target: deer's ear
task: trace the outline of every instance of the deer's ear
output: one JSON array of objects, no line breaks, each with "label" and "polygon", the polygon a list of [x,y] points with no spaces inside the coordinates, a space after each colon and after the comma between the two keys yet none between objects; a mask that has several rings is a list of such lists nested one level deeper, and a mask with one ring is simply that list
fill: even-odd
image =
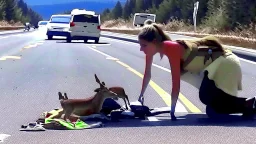
[{"label": "deer's ear", "polygon": [[64,98],[67,99],[68,99],[66,92],[65,94],[64,92]]},{"label": "deer's ear", "polygon": [[93,91],[95,92],[99,92],[100,90],[100,88],[98,88]]},{"label": "deer's ear", "polygon": [[59,98],[59,100],[63,99],[62,93],[60,92],[58,92]]}]

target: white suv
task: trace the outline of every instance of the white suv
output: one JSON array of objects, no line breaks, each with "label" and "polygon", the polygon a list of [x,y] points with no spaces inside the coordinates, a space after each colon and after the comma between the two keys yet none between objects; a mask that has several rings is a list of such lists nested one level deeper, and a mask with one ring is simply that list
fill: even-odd
[{"label": "white suv", "polygon": [[47,25],[47,31],[46,35],[48,36],[48,39],[52,39],[54,35],[55,36],[61,36],[68,37],[69,35],[69,31],[70,25],[71,15],[52,15]]},{"label": "white suv", "polygon": [[71,11],[71,13],[72,19],[71,17],[69,32],[70,34],[67,38],[67,42],[71,42],[73,40],[84,40],[84,42],[86,42],[90,39],[91,40],[95,40],[95,43],[98,43],[101,33],[100,24],[101,26],[100,15],[96,15],[95,12],[82,10],[82,11],[75,9],[76,11],[72,13]]}]

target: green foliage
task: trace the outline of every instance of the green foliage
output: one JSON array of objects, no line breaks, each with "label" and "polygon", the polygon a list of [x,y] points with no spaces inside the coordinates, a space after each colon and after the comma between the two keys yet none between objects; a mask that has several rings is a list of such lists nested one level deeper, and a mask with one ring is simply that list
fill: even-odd
[{"label": "green foliage", "polygon": [[0,1],[0,20],[6,19],[5,18],[5,13],[6,15],[5,10],[6,5],[5,1]]},{"label": "green foliage", "polygon": [[110,10],[111,9],[105,9],[102,14],[103,15],[105,16],[100,18],[102,19],[100,20],[105,21],[113,19],[112,17],[112,14]]},{"label": "green foliage", "polygon": [[112,15],[113,19],[117,19],[121,17],[122,17],[123,11],[122,5],[121,4],[119,0],[112,11]]},{"label": "green foliage", "polygon": [[[123,11],[122,15],[124,19],[128,19],[132,11],[132,10],[129,6],[129,1],[127,0],[123,8],[123,9],[122,13]],[[103,15],[106,15],[104,13],[103,11]],[[108,8],[108,10],[109,10],[109,9]]]},{"label": "green foliage", "polygon": [[5,0],[6,3],[5,8],[5,14],[6,12],[5,17],[7,21],[9,21],[13,20],[16,21],[15,16],[15,12],[17,11],[14,11],[18,8],[17,7],[15,0]]},{"label": "green foliage", "polygon": [[42,20],[42,17],[37,13],[27,6],[27,4],[22,0],[0,0],[0,20],[5,20],[9,22],[23,22],[21,23],[29,22],[32,24],[37,24],[38,22],[38,21]]},{"label": "green foliage", "polygon": [[[214,29],[222,30],[225,29],[234,29],[238,27],[249,25],[252,23],[256,23],[256,0],[199,0],[199,6],[197,14],[197,25],[202,25],[210,27]],[[133,14],[137,12],[153,13],[157,15],[155,20],[160,23],[166,23],[174,19],[182,21],[186,23],[193,24],[193,19],[194,3],[198,0],[127,0],[123,7],[118,0],[117,4],[113,10],[109,10],[108,12],[104,11],[101,16],[103,20],[108,20],[122,18],[126,20],[130,19]]]}]

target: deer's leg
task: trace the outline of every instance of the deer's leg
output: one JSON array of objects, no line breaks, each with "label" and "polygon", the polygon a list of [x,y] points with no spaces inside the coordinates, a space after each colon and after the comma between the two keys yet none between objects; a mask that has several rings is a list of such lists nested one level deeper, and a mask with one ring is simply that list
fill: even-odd
[{"label": "deer's leg", "polygon": [[128,111],[128,108],[125,98],[123,98],[123,99],[125,103],[126,108]]},{"label": "deer's leg", "polygon": [[128,97],[127,95],[126,99],[128,103],[129,107],[130,106],[130,102],[128,98]]},{"label": "deer's leg", "polygon": [[73,110],[72,108],[68,108],[64,110],[64,111],[65,116],[64,114],[64,120],[67,121],[67,119],[71,120],[69,119],[71,114],[72,114]]}]

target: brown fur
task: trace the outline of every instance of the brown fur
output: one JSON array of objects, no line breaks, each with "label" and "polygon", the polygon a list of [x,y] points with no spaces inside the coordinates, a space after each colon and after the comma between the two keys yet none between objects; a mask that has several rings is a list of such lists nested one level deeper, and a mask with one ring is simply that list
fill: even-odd
[{"label": "brown fur", "polygon": [[118,96],[119,97],[123,99],[125,103],[126,109],[128,109],[128,107],[126,101],[127,100],[129,107],[130,105],[130,103],[128,97],[125,92],[124,88],[120,87],[110,87],[109,90],[117,94]]},{"label": "brown fur", "polygon": [[[59,92],[59,97],[60,103],[64,111],[57,116],[62,116],[60,115],[64,114],[64,118],[62,119],[66,120],[73,117],[72,114],[76,115],[76,117],[83,116],[87,116],[91,114],[93,114],[100,113],[103,103],[106,98],[114,98],[118,97],[123,99],[128,98],[123,89],[124,88],[119,88],[117,87],[109,89],[106,87],[104,82],[101,83],[95,73],[95,76],[96,82],[100,84],[100,88],[94,89],[96,90],[93,91],[97,93],[93,96],[88,98],[80,99],[68,99],[67,95],[65,94],[64,93],[65,97]],[[115,91],[119,93],[120,94],[115,93]]]},{"label": "brown fur", "polygon": [[191,51],[193,47],[204,46],[216,47],[219,48],[224,51],[224,49],[220,41],[215,37],[210,35],[211,36],[205,36],[205,37],[193,40],[175,40],[179,43],[182,44],[185,48],[189,48]]}]

